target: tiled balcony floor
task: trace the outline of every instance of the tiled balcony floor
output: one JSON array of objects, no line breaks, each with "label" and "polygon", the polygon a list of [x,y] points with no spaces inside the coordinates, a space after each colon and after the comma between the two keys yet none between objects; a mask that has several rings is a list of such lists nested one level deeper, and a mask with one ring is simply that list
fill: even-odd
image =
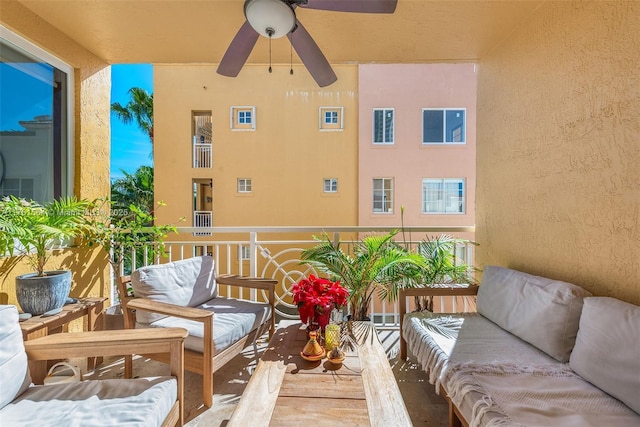
[{"label": "tiled balcony floor", "polygon": [[[201,376],[185,371],[185,424],[190,427],[224,427],[231,416],[257,363],[253,347],[247,347],[242,354],[237,356],[214,375],[214,406],[206,411],[202,404],[202,381]],[[404,362],[397,356],[399,343],[397,330],[382,330],[378,332],[384,347],[390,357],[390,363],[414,426],[439,427],[447,427],[448,419],[447,405],[444,399],[434,393],[434,386],[429,384],[425,372],[415,363],[415,359]],[[104,379],[124,376],[122,359],[108,359],[93,372],[85,375],[85,379]],[[134,375],[140,376],[168,375],[168,367],[161,363],[139,357],[134,360]],[[266,345],[262,341],[258,347],[259,356]]]}]

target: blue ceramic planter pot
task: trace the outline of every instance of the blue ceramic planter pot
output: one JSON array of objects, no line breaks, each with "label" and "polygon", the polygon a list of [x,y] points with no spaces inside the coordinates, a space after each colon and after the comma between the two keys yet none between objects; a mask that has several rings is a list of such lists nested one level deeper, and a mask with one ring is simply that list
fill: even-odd
[{"label": "blue ceramic planter pot", "polygon": [[70,291],[71,283],[71,271],[65,270],[59,271],[49,271],[45,272],[46,276],[38,277],[36,272],[22,275],[16,277],[16,295],[18,303],[24,312],[34,315],[39,315],[53,310],[62,308],[66,301]]}]

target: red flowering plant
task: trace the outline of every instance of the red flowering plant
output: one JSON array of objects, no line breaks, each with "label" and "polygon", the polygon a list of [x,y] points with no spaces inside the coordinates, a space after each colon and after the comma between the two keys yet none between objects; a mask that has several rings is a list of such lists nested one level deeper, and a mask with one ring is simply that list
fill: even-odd
[{"label": "red flowering plant", "polygon": [[349,293],[343,286],[341,286],[339,281],[333,282],[327,279],[317,277],[310,275],[292,286],[293,301],[297,305],[301,321],[307,324],[317,323],[319,327],[323,329],[329,323],[331,312],[334,308],[339,308],[346,304]]}]

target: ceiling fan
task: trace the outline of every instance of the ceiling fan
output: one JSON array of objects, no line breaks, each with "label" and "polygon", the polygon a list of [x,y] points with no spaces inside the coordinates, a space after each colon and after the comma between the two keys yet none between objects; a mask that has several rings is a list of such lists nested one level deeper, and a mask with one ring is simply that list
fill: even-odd
[{"label": "ceiling fan", "polygon": [[291,44],[303,63],[320,87],[332,84],[337,78],[326,58],[311,36],[300,22],[296,19],[295,8],[300,7],[321,10],[344,12],[377,13],[394,13],[398,0],[244,0],[244,12],[246,20],[235,36],[224,55],[216,71],[223,76],[236,77],[248,58],[260,35],[272,39],[287,36]]}]

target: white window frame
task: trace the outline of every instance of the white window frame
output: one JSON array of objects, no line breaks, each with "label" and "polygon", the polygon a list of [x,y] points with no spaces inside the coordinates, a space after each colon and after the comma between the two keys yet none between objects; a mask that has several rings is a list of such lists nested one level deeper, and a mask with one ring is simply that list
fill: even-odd
[{"label": "white window frame", "polygon": [[[395,140],[395,108],[374,108],[372,114],[372,141],[374,145],[393,145]],[[383,112],[383,117],[386,123],[386,114],[390,111],[393,115],[391,121],[391,139],[387,134],[386,127],[383,123],[383,141],[376,141],[376,112],[381,111]]]},{"label": "white window frame", "polygon": [[[322,131],[342,131],[344,128],[344,107],[332,107],[319,107],[319,129]],[[336,122],[326,122],[326,113],[335,113],[336,118]]]},{"label": "white window frame", "polygon": [[[466,108],[422,108],[422,145],[462,145],[466,144],[467,136],[467,112]],[[443,115],[443,128],[442,132],[444,141],[438,142],[425,142],[424,125],[424,119],[425,111],[441,111]],[[464,141],[446,141],[447,137],[446,132],[447,125],[446,120],[446,111],[463,111],[464,115],[463,123],[463,127]]]},{"label": "white window frame", "polygon": [[[372,178],[372,212],[375,214],[393,214],[394,196],[394,178],[385,177],[383,178]],[[376,191],[380,191],[380,189],[376,189],[376,181],[379,181],[382,185],[382,201],[381,199],[382,206],[376,209]],[[390,193],[390,197],[386,200],[385,200],[387,188],[386,183],[390,183],[390,189],[388,190]]]},{"label": "white window frame", "polygon": [[[466,179],[462,178],[424,178],[422,181],[422,214],[429,215],[462,215],[466,214],[466,198],[467,194]],[[460,211],[455,211],[447,210],[447,203],[445,199],[446,195],[446,184],[453,183],[458,185],[462,184],[462,194],[457,202],[451,201],[450,204],[458,204]],[[439,191],[438,198],[434,203],[442,203],[442,209],[435,211],[427,211],[427,205],[429,202],[427,199],[427,185],[435,183],[442,185]]]},{"label": "white window frame", "polygon": [[250,178],[238,178],[237,181],[237,192],[240,193],[246,194],[247,193],[251,193],[252,191],[252,179]]},{"label": "white window frame", "polygon": [[[232,106],[230,109],[230,128],[235,131],[255,131],[256,127],[256,110],[255,106]],[[251,116],[251,120],[250,123],[241,123],[239,114],[249,112]]]},{"label": "white window frame", "polygon": [[336,178],[325,178],[323,181],[323,192],[326,193],[337,193],[338,191],[338,179]]},{"label": "white window frame", "polygon": [[3,39],[5,43],[12,44],[18,48],[21,49],[65,73],[67,81],[66,96],[66,124],[67,128],[66,143],[66,164],[63,165],[66,171],[65,189],[62,191],[63,195],[74,195],[74,179],[75,171],[74,164],[75,155],[74,151],[75,123],[75,111],[74,107],[75,103],[75,97],[74,68],[70,65],[41,48],[11,31],[2,25],[0,25],[0,39]]},{"label": "white window frame", "polygon": [[251,257],[250,246],[246,245],[239,245],[238,248],[238,260],[241,261],[246,261],[251,260]]}]

